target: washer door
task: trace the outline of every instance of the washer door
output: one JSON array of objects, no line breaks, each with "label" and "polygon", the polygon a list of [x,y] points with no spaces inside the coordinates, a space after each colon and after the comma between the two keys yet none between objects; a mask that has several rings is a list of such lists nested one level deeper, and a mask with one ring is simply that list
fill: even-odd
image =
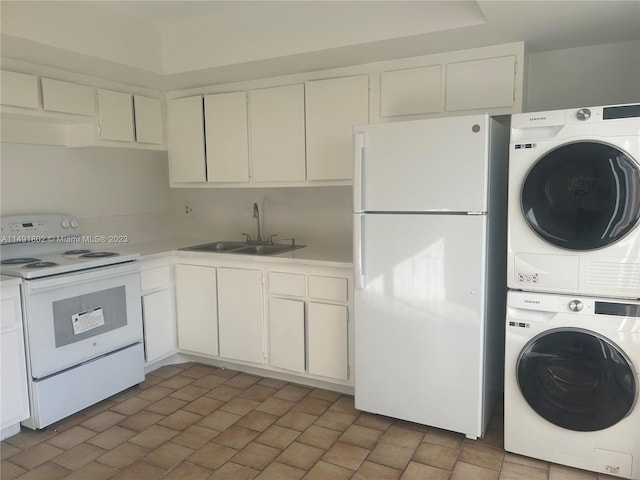
[{"label": "washer door", "polygon": [[596,142],[578,142],[564,145],[547,153],[534,164],[525,180],[521,196],[521,204],[524,217],[532,229],[544,240],[556,246],[571,250],[589,250],[601,248],[618,241],[638,224],[640,217],[640,165],[622,151],[610,145]]},{"label": "washer door", "polygon": [[522,349],[517,366],[517,382],[524,397],[534,411],[551,423],[566,429],[585,432],[601,430],[614,425],[630,413],[636,401],[637,391],[637,377],[629,360],[619,347],[594,332],[574,329],[554,329],[534,338]]}]

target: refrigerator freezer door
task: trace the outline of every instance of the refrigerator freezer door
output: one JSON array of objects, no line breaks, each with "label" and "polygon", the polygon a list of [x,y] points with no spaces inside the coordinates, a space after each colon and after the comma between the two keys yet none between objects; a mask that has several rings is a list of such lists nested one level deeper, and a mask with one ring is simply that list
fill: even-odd
[{"label": "refrigerator freezer door", "polygon": [[364,280],[362,288],[355,290],[355,349],[356,361],[355,384],[355,405],[358,409],[463,433],[472,437],[483,436],[482,408],[485,287],[485,246],[486,216],[444,215],[401,215],[365,214],[362,220],[362,268]]},{"label": "refrigerator freezer door", "polygon": [[472,116],[389,123],[355,127],[355,151],[354,206],[356,211],[377,212],[448,212],[487,211],[488,160],[491,117],[485,114]]}]

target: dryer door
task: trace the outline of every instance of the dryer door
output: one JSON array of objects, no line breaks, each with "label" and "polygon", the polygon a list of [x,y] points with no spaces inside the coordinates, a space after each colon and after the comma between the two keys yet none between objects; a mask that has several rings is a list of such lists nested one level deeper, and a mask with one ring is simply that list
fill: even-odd
[{"label": "dryer door", "polygon": [[614,425],[630,413],[636,401],[638,380],[629,359],[618,346],[592,331],[560,328],[548,331],[535,337],[526,344],[519,357],[517,367],[517,381],[524,398],[537,413],[548,421],[560,427],[575,431],[598,431]]},{"label": "dryer door", "polygon": [[521,204],[524,217],[532,229],[542,238],[553,245],[570,250],[589,250],[601,248],[616,242],[627,234],[640,222],[640,164],[622,151],[608,144],[584,141],[564,145],[547,153],[536,162],[525,179],[521,196]]}]

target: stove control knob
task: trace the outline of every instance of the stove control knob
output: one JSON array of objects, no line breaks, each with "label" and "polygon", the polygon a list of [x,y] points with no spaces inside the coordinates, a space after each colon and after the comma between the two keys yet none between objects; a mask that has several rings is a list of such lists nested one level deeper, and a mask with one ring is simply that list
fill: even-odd
[{"label": "stove control knob", "polygon": [[590,109],[586,108],[582,108],[577,111],[576,115],[578,120],[582,121],[586,121],[587,120],[591,117],[591,113]]},{"label": "stove control knob", "polygon": [[574,312],[580,312],[583,308],[583,304],[581,301],[577,300],[574,300],[569,303],[569,309]]},{"label": "stove control knob", "polygon": [[69,228],[70,225],[68,220],[65,218],[63,218],[60,223],[61,227],[65,229],[68,228]]}]

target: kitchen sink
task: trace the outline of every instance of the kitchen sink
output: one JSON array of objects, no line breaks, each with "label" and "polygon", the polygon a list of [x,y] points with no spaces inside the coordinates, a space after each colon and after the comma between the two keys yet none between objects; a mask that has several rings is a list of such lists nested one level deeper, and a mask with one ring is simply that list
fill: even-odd
[{"label": "kitchen sink", "polygon": [[217,241],[215,242],[182,248],[182,250],[191,251],[213,252],[222,253],[244,254],[255,255],[273,255],[305,247],[302,245],[280,244],[254,244],[238,241]]}]

